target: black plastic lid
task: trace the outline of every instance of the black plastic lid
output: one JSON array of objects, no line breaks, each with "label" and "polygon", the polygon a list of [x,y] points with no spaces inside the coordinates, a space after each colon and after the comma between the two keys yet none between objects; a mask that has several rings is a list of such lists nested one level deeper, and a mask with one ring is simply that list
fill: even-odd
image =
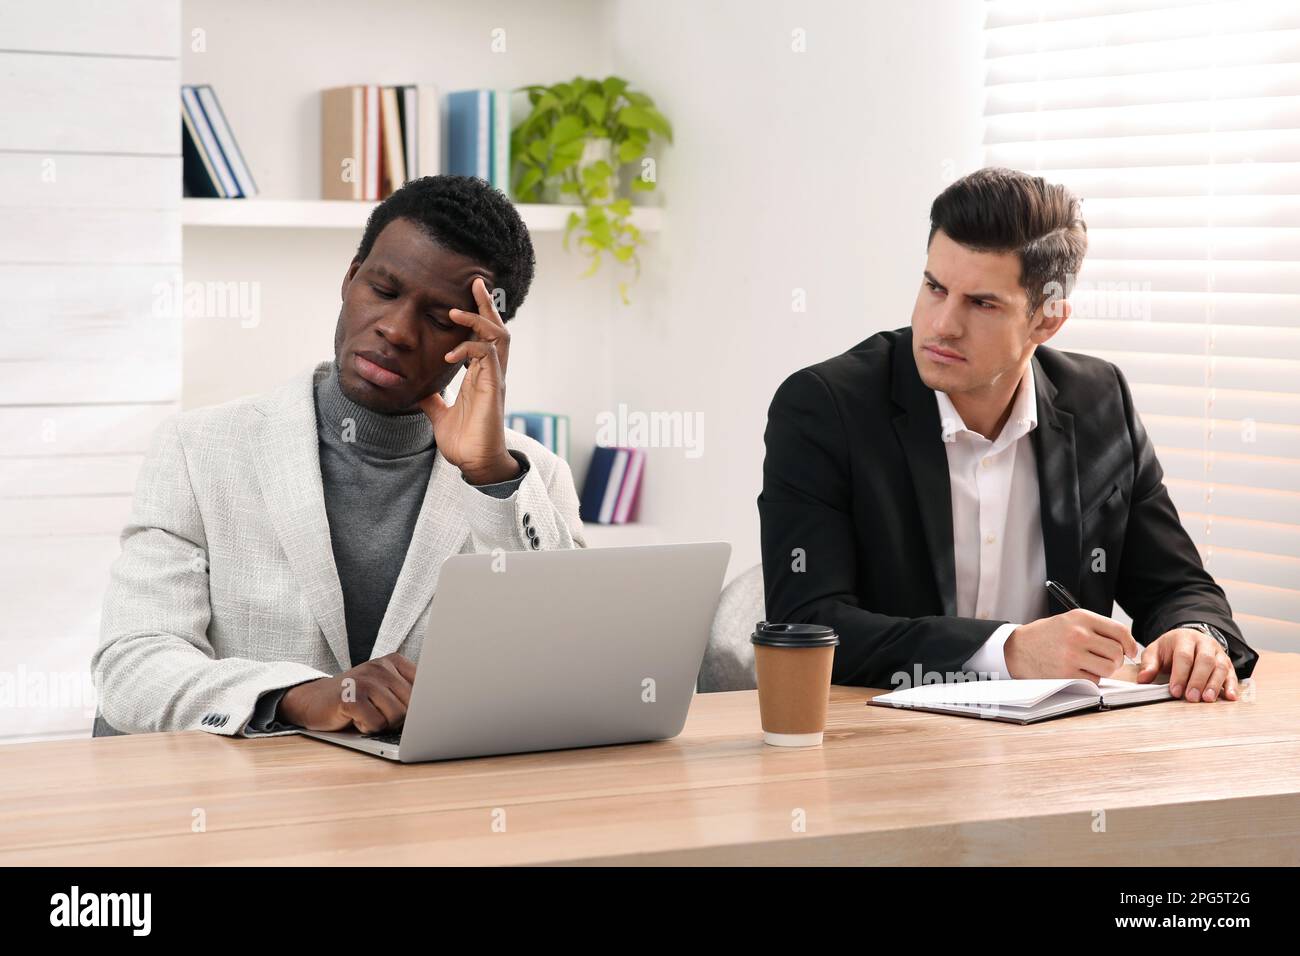
[{"label": "black plastic lid", "polygon": [[840,641],[834,629],[826,626],[811,624],[793,624],[758,622],[751,638],[751,643],[779,647],[818,647],[839,645]]}]

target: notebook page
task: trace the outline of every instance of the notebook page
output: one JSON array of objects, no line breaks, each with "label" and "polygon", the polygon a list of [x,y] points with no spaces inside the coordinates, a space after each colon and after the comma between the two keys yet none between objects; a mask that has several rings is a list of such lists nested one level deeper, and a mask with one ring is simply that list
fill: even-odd
[{"label": "notebook page", "polygon": [[1140,684],[1133,682],[1103,678],[1099,683],[1100,694],[1108,702],[1122,703],[1125,699],[1158,699],[1169,695],[1167,682]]},{"label": "notebook page", "polygon": [[1054,695],[1063,692],[1069,696],[1083,696],[1095,699],[1099,696],[1097,688],[1091,681],[1080,679],[1007,679],[923,685],[882,695],[876,700],[903,705],[922,706],[938,704],[962,704],[1022,708],[1029,708]]}]

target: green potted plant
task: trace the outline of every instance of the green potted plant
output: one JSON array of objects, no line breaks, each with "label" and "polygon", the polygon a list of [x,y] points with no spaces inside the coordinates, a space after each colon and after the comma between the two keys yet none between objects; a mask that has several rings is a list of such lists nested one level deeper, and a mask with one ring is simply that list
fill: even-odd
[{"label": "green potted plant", "polygon": [[[579,251],[592,261],[583,276],[594,275],[606,253],[633,270],[633,282],[639,275],[641,233],[631,221],[632,206],[628,191],[653,191],[656,184],[653,161],[645,156],[654,137],[672,142],[672,127],[648,95],[630,89],[627,80],[613,76],[600,80],[577,77],[567,83],[525,86],[531,108],[527,117],[511,132],[514,195],[520,202],[577,202],[584,211],[571,213],[566,223],[564,245],[567,250],[574,235]],[[627,182],[628,190],[620,190],[622,169],[633,162],[641,166]],[[621,278],[617,286],[624,303],[628,303],[629,282]]]}]

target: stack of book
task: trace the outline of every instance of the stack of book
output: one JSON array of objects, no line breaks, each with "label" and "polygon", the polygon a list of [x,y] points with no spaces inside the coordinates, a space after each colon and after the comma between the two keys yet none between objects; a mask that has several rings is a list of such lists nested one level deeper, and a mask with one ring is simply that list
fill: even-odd
[{"label": "stack of book", "polygon": [[213,90],[210,85],[186,85],[181,88],[182,146],[183,162],[183,194],[190,197],[209,198],[247,198],[257,195],[257,187]]},{"label": "stack of book", "polygon": [[635,521],[638,512],[639,494],[646,453],[644,449],[615,448],[598,446],[593,453],[580,501],[580,517],[585,522],[603,524],[623,524]]},{"label": "stack of book", "polygon": [[540,443],[565,461],[569,461],[569,416],[530,412],[516,412],[507,415],[507,425],[511,429],[524,434]]},{"label": "stack of book", "polygon": [[468,90],[450,93],[448,97],[448,173],[455,175],[475,176],[483,180],[510,196],[510,122],[512,93],[508,90]]},{"label": "stack of book", "polygon": [[321,91],[321,178],[323,199],[381,200],[411,179],[438,174],[441,166],[441,116],[437,88],[431,85],[404,85],[396,86],[354,85]]}]

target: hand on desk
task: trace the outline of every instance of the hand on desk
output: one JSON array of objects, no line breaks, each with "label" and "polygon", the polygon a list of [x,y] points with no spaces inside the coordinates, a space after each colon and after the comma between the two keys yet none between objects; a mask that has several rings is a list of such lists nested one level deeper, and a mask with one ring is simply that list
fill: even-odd
[{"label": "hand on desk", "polygon": [[1004,645],[1004,657],[1009,674],[1016,679],[1047,678],[1085,678],[1095,682],[1112,675],[1123,665],[1125,654],[1136,655],[1139,650],[1127,626],[1086,609],[1076,609],[1016,627]]},{"label": "hand on desk", "polygon": [[294,686],[280,699],[276,718],[310,730],[331,731],[345,730],[353,727],[362,733],[371,734],[399,728],[404,723],[417,666],[401,654],[393,653],[363,663],[331,678],[323,678]]},{"label": "hand on desk", "polygon": [[1229,656],[1214,638],[1198,630],[1187,628],[1176,628],[1165,633],[1144,650],[1141,657],[1141,668],[1135,680],[1139,683],[1151,682],[1161,673],[1168,673],[1171,694],[1191,702],[1212,702],[1221,695],[1227,700],[1234,701],[1239,698],[1238,680]]},{"label": "hand on desk", "polygon": [[1138,648],[1127,626],[1087,610],[1077,609],[1017,627],[1007,640],[1003,650],[1007,668],[1013,678],[1084,678],[1097,682],[1103,677],[1149,684],[1162,674],[1168,674],[1171,693],[1190,702],[1239,699],[1239,683],[1230,659],[1216,639],[1198,630],[1187,628],[1171,629],[1144,649],[1137,667],[1124,663],[1124,654],[1135,656]]}]

